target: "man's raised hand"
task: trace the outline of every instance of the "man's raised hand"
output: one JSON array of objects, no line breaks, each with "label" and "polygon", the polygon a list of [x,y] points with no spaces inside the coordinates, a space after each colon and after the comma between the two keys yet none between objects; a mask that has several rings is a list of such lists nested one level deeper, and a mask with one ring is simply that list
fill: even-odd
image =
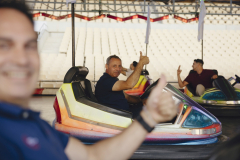
[{"label": "man's raised hand", "polygon": [[176,116],[177,112],[177,107],[176,107],[171,93],[167,92],[163,92],[163,88],[165,87],[166,83],[166,77],[163,75],[161,75],[161,78],[160,78],[158,83],[154,89],[152,90],[150,95],[146,103],[147,110],[149,111],[152,116],[152,117],[156,123],[160,123],[165,122],[171,120]]},{"label": "man's raised hand", "polygon": [[142,52],[140,50],[140,57],[139,62],[143,63],[143,65],[149,64],[149,58],[146,56],[142,56]]},{"label": "man's raised hand", "polygon": [[181,65],[179,65],[177,72],[178,77],[181,73],[183,71],[180,69]]}]

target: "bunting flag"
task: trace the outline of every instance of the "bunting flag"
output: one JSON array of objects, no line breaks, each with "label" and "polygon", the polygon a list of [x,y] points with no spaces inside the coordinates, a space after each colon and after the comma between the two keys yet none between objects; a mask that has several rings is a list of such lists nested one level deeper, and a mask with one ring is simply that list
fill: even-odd
[{"label": "bunting flag", "polygon": [[[95,20],[97,19],[101,19],[105,17],[116,20],[122,22],[133,19],[140,19],[147,20],[147,17],[140,15],[135,15],[123,18],[114,16],[109,14],[107,15],[103,14],[98,16],[90,17],[85,16],[83,15],[75,14],[75,17],[78,18],[83,19],[89,21]],[[64,15],[60,16],[56,16],[45,13],[42,13],[38,12],[40,13],[35,13],[33,14],[33,18],[42,16],[50,18],[55,20],[59,20],[67,18],[71,18],[71,14]],[[190,22],[199,20],[199,18],[197,17],[192,18],[188,19],[186,19],[176,15],[174,15],[174,18],[181,21],[185,23],[189,23]],[[156,18],[154,19],[150,18],[150,22],[155,22],[165,20],[169,18],[169,15],[164,15],[166,16]]]},{"label": "bunting flag", "polygon": [[[72,17],[71,14],[64,15],[60,16],[56,16],[45,13],[37,13],[32,16],[34,17],[38,17],[42,15],[42,16],[50,18],[56,20],[60,20],[68,18],[71,18]],[[90,17],[82,16],[84,15],[75,14],[75,17],[86,20],[86,21],[90,21],[98,19],[101,19],[105,17],[105,15],[103,14],[98,16]]]},{"label": "bunting flag", "polygon": [[[140,15],[135,15],[123,18],[118,17],[108,14],[107,17],[115,20],[123,22],[129,20],[134,19],[138,19],[139,18],[140,19],[147,20],[147,17]],[[155,22],[168,19],[169,17],[169,15],[164,15],[166,16],[159,17],[154,19],[150,18],[150,22]]]},{"label": "bunting flag", "polygon": [[200,42],[201,38],[203,41],[203,37],[204,23],[204,19],[206,15],[206,8],[204,2],[204,0],[201,0],[200,9],[199,19],[198,28],[198,42]]},{"label": "bunting flag", "polygon": [[149,38],[151,30],[150,18],[151,12],[149,5],[148,6],[148,11],[147,24],[146,35],[145,39],[145,43],[148,44],[149,42]]},{"label": "bunting flag", "polygon": [[[138,18],[140,19],[147,20],[147,17],[140,15],[135,15],[123,18],[117,17],[109,14],[107,15],[104,14],[92,17],[88,17],[83,15],[75,14],[76,19],[77,18],[84,19],[84,20],[89,21],[105,18],[105,17],[119,21],[123,22],[129,20],[134,19],[138,19]],[[39,13],[41,12],[33,14],[33,17],[38,17],[42,16],[50,18],[56,20],[60,20],[68,18],[71,18],[71,14],[64,15],[60,16],[56,16],[45,13]],[[150,18],[151,23],[152,22],[155,22],[165,20],[169,18],[169,15],[164,15],[166,16],[160,17],[153,19]]]},{"label": "bunting flag", "polygon": [[185,23],[189,23],[193,21],[196,21],[200,18],[196,17],[190,19],[186,19],[176,15],[174,15],[174,18],[179,20]]}]

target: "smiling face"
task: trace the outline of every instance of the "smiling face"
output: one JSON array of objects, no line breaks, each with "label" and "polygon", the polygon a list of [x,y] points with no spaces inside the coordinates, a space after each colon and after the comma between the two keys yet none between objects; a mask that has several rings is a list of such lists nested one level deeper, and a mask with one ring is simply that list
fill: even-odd
[{"label": "smiling face", "polygon": [[13,9],[3,8],[0,11],[0,100],[12,103],[18,104],[27,105],[30,98],[35,88],[35,85],[38,79],[39,69],[40,64],[37,46],[37,35],[34,31],[33,26],[30,21],[25,15],[18,11]]},{"label": "smiling face", "polygon": [[111,77],[115,77],[115,78],[119,76],[122,70],[122,64],[120,59],[116,58],[111,58],[110,63],[105,65],[106,69],[106,73],[108,73]]},{"label": "smiling face", "polygon": [[203,66],[201,64],[194,61],[192,67],[194,71],[196,71]]}]

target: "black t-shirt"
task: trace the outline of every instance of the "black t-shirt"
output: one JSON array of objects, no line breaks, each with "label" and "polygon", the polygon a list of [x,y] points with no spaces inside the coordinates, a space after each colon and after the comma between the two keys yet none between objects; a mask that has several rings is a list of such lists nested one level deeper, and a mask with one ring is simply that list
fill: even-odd
[{"label": "black t-shirt", "polygon": [[184,81],[188,82],[193,89],[196,90],[196,88],[198,84],[202,84],[206,89],[209,88],[213,88],[211,79],[214,74],[215,76],[215,73],[211,70],[203,69],[202,73],[200,74],[199,74],[196,72],[190,73],[186,78]]},{"label": "black t-shirt", "polygon": [[127,101],[124,95],[123,91],[112,91],[112,88],[116,81],[118,81],[118,79],[110,76],[109,74],[105,73],[100,78],[96,85],[95,94],[96,97],[98,101],[102,104],[113,107],[114,108],[125,110],[129,111],[129,106]]}]

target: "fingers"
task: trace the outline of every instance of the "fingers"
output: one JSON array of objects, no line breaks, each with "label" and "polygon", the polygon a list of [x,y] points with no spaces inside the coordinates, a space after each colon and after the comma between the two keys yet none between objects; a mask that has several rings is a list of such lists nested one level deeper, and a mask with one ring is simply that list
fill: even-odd
[{"label": "fingers", "polygon": [[156,89],[162,92],[162,90],[166,85],[166,78],[164,74],[161,74],[160,79],[156,87]]},{"label": "fingers", "polygon": [[151,97],[155,100],[153,101],[157,101],[158,100],[160,95],[161,95],[162,91],[166,84],[166,79],[165,75],[162,74],[159,80],[157,85],[151,92],[150,97]]},{"label": "fingers", "polygon": [[166,93],[162,93],[160,97],[161,97],[161,101],[158,102],[158,106],[162,106],[157,108],[157,112],[164,117],[165,121],[167,120],[171,120],[175,115],[176,117],[177,112],[177,108],[175,104],[173,99],[172,98],[172,94],[168,92]]},{"label": "fingers", "polygon": [[167,106],[173,102],[172,95],[172,94],[168,92],[164,92],[160,95],[159,99],[160,99],[162,100],[158,101],[159,106],[163,106],[160,108],[166,108],[166,106]]},{"label": "fingers", "polygon": [[181,65],[179,65],[178,70],[180,70]]},{"label": "fingers", "polygon": [[142,51],[140,51],[140,57],[142,57]]}]

